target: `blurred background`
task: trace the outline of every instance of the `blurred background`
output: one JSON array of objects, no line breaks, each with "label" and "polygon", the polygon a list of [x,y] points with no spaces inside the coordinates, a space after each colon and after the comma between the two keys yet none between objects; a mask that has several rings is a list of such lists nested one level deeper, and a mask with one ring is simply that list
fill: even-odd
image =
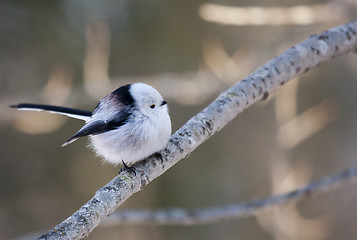
[{"label": "blurred background", "polygon": [[[43,234],[69,216],[92,197],[96,190],[104,185],[117,174],[118,169],[102,163],[87,146],[89,139],[81,139],[63,149],[59,146],[82,126],[81,121],[41,112],[26,112],[9,109],[9,105],[24,102],[61,105],[93,111],[99,99],[123,84],[142,81],[153,86],[168,100],[174,131],[213,100],[222,91],[242,79],[257,67],[313,34],[355,20],[357,16],[357,3],[353,0],[323,0],[209,1],[154,0],[150,1],[108,0],[2,1],[0,3],[0,140],[1,144],[0,173],[0,239],[24,239]],[[336,173],[356,164],[357,118],[357,74],[356,55],[347,55],[325,63],[280,88],[266,100],[248,109],[191,154],[127,201],[118,209],[153,209],[169,207],[197,208],[244,202],[288,191],[314,180]],[[357,230],[355,226],[357,186],[351,184],[334,191],[291,205],[277,208],[255,217],[195,226],[125,226],[97,227],[87,239],[340,239],[357,239]]]}]

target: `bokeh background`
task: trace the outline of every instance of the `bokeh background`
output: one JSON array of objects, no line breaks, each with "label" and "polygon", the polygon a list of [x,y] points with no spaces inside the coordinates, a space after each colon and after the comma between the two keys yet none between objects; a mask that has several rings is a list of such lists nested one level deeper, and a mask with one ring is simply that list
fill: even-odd
[{"label": "bokeh background", "polygon": [[[59,146],[80,127],[83,122],[41,112],[19,112],[7,106],[21,102],[53,104],[92,110],[100,98],[121,85],[132,82],[145,82],[158,89],[169,103],[172,125],[174,131],[209,103],[222,91],[242,79],[257,67],[313,34],[355,20],[357,16],[357,3],[353,0],[323,0],[205,1],[154,0],[150,1],[102,0],[1,1],[0,8],[0,239],[24,239],[40,235],[65,219],[91,198],[97,189],[104,185],[117,174],[118,168],[103,164],[87,147],[89,139],[81,139],[63,149]],[[155,209],[169,207],[197,208],[244,202],[288,191],[312,181],[356,165],[357,117],[357,55],[348,55],[327,62],[278,89],[266,101],[256,104],[242,113],[226,127],[202,145],[189,156],[128,200],[120,209]],[[357,185],[350,184],[339,189],[295,204],[278,208],[254,217],[195,226],[116,226],[96,228],[87,239],[323,239],[357,239],[356,217]]]}]

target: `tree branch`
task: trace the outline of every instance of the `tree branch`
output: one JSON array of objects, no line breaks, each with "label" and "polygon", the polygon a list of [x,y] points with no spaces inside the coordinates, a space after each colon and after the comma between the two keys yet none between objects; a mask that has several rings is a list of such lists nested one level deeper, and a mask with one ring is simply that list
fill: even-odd
[{"label": "tree branch", "polygon": [[341,55],[356,51],[357,45],[357,21],[327,31],[319,35],[314,35],[297,45],[289,49],[279,56],[260,67],[246,78],[220,94],[218,98],[203,110],[192,118],[172,136],[165,149],[143,161],[135,165],[137,174],[133,176],[126,172],[122,172],[106,185],[95,193],[94,197],[90,200],[71,216],[55,227],[51,231],[40,237],[40,239],[80,239],[89,235],[92,230],[128,198],[145,187],[151,181],[159,176],[191,152],[215,133],[221,129],[246,108],[258,101],[265,98],[274,89],[284,84],[291,79],[328,60]]},{"label": "tree branch", "polygon": [[124,210],[115,212],[104,221],[100,226],[108,226],[134,224],[157,225],[188,225],[203,224],[226,220],[242,218],[253,216],[281,205],[286,204],[294,203],[302,199],[331,191],[347,183],[352,183],[357,181],[357,167],[352,167],[337,174],[329,176],[314,182],[309,183],[305,186],[290,192],[262,199],[252,201],[240,204],[233,204],[200,209],[189,210],[181,208],[177,208],[161,209],[156,211],[148,210]]}]

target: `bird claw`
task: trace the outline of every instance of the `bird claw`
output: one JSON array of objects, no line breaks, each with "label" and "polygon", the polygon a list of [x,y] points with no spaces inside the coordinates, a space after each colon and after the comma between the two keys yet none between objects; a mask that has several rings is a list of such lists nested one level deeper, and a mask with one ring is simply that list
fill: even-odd
[{"label": "bird claw", "polygon": [[125,162],[122,160],[123,166],[119,171],[119,174],[124,171],[126,171],[130,173],[133,173],[136,177],[136,171],[135,167],[131,166],[132,167],[127,166]]}]

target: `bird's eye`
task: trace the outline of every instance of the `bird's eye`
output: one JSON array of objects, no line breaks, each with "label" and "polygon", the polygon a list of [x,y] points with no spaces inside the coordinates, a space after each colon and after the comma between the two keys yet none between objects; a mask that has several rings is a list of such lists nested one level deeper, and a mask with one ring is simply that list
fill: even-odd
[{"label": "bird's eye", "polygon": [[153,108],[151,109],[155,108],[155,104],[153,104],[149,106],[151,107],[149,108]]}]

